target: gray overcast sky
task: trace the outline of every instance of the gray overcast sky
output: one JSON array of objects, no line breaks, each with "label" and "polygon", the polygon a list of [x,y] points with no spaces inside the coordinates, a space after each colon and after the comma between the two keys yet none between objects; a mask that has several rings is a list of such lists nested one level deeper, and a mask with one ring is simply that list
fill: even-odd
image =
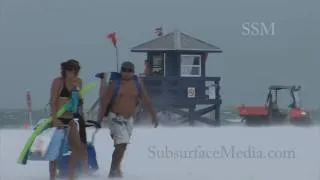
[{"label": "gray overcast sky", "polygon": [[[121,60],[131,60],[137,63],[138,70],[142,71],[143,67],[144,54],[129,53],[129,48],[146,41],[154,38],[153,29],[162,24],[167,32],[177,29],[218,46],[225,51],[221,54],[210,54],[207,65],[207,75],[213,76],[217,75],[222,76],[223,105],[235,105],[240,103],[257,104],[264,103],[266,88],[269,84],[300,84],[304,87],[303,96],[303,104],[308,107],[316,108],[320,107],[319,53],[320,11],[320,0],[314,0],[182,0],[163,0],[159,1],[143,0],[123,1],[119,0],[0,0],[0,80],[1,84],[0,103],[0,108],[25,108],[25,89],[31,89],[34,108],[42,108],[48,101],[50,83],[53,77],[59,75],[59,63],[69,58],[77,58],[81,63],[83,68],[81,75],[85,82],[96,80],[93,76],[97,71],[111,71],[115,66],[115,56],[114,49],[109,41],[105,39],[105,33],[114,31],[118,32]],[[254,22],[275,23],[275,35],[258,37],[250,36],[243,36],[241,26],[244,22]],[[89,105],[96,97],[97,90],[86,96]]]}]

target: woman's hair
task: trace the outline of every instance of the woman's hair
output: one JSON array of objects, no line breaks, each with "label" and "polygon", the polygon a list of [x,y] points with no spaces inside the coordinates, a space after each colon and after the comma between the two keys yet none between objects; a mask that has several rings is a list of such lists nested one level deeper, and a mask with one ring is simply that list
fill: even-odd
[{"label": "woman's hair", "polygon": [[71,59],[70,60],[63,62],[60,64],[61,69],[61,73],[62,77],[65,77],[66,75],[66,71],[70,71],[74,70],[76,73],[77,74],[78,74],[81,68],[79,62],[77,60]]}]

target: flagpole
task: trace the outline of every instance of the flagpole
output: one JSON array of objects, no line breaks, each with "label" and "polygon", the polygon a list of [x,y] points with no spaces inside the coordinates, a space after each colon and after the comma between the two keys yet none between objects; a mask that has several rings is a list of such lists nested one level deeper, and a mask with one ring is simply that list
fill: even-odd
[{"label": "flagpole", "polygon": [[30,90],[27,90],[26,95],[27,103],[28,115],[29,125],[32,129],[32,103]]},{"label": "flagpole", "polygon": [[115,47],[116,53],[116,62],[117,72],[119,72],[119,57],[118,50],[118,46]]},{"label": "flagpole", "polygon": [[33,112],[29,111],[29,122],[31,129],[33,127],[32,118],[32,113]]}]

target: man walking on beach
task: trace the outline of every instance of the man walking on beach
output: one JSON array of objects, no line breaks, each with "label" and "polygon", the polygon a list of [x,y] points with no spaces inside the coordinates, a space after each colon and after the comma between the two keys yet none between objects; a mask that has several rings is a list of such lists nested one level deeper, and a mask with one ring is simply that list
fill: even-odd
[{"label": "man walking on beach", "polygon": [[122,177],[122,172],[120,166],[122,159],[124,155],[127,144],[129,143],[133,127],[133,123],[137,105],[140,99],[151,114],[154,127],[158,127],[158,122],[156,118],[156,112],[152,105],[150,100],[144,87],[143,83],[138,77],[134,75],[134,63],[127,61],[122,64],[121,69],[121,74],[119,79],[112,80],[108,86],[101,100],[100,110],[98,118],[98,122],[101,123],[105,114],[107,114],[108,121],[112,139],[113,139],[115,148],[112,156],[112,160],[109,175],[110,178],[115,177]]}]

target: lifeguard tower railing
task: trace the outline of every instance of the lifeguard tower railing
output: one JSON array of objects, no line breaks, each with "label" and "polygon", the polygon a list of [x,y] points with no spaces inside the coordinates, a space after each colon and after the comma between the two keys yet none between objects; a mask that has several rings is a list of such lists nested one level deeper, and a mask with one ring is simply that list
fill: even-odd
[{"label": "lifeguard tower railing", "polygon": [[171,105],[182,108],[189,107],[190,105],[205,104],[219,104],[220,94],[219,92],[220,88],[219,81],[220,83],[220,77],[159,77],[141,77],[149,94],[155,106],[160,108],[169,105]]}]

